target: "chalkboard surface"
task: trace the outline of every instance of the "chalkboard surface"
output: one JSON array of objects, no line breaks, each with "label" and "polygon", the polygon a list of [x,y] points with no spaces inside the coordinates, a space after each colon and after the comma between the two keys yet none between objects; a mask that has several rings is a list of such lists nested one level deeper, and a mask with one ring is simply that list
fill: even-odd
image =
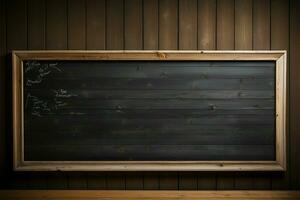
[{"label": "chalkboard surface", "polygon": [[24,76],[23,85],[24,93],[23,97],[24,105],[24,161],[166,161],[241,160],[252,161],[267,160],[276,160],[275,143],[275,62],[271,61],[81,61],[30,60],[24,62],[23,72]]}]

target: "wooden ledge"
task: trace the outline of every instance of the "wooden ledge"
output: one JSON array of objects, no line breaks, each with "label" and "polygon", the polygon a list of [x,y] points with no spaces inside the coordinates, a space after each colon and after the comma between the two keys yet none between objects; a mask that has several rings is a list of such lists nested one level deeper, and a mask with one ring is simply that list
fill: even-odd
[{"label": "wooden ledge", "polygon": [[290,199],[288,200],[296,199],[300,200],[300,191],[232,191],[140,191],[129,191],[107,190],[0,190],[0,199],[10,200],[14,199],[15,200],[40,200],[44,199],[51,200],[62,200],[66,199],[85,200],[107,199],[114,200],[120,199],[124,200],[129,199],[142,199],[146,200],[153,199],[162,199],[166,200],[170,199],[184,199],[188,200],[193,199],[207,199],[211,200],[216,199],[226,199],[224,200],[233,199],[239,200],[248,199],[246,200],[253,199],[259,200],[274,199]]}]

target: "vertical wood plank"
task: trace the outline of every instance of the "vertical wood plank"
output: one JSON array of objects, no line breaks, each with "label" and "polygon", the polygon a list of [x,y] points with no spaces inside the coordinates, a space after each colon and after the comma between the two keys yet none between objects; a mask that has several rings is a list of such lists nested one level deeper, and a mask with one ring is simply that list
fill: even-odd
[{"label": "vertical wood plank", "polygon": [[[28,5],[28,18],[27,16],[28,22],[27,21],[28,30],[28,49],[31,50],[44,50],[45,48],[46,22],[46,4],[45,0],[28,0],[27,7]],[[47,187],[47,177],[45,173],[41,172],[29,173],[28,171],[28,176],[26,181],[28,184],[28,188],[35,189],[46,189]]]},{"label": "vertical wood plank", "polygon": [[[7,84],[5,96],[6,100],[6,107],[11,109],[11,101],[12,103],[11,94],[11,84],[12,80],[11,78],[12,74],[11,65],[11,54],[12,50],[27,50],[27,0],[12,0],[10,1],[6,1],[7,5],[6,22],[7,23],[6,30],[7,35],[6,36],[7,41],[6,46],[6,51],[8,55],[6,58],[6,80]],[[11,163],[12,159],[11,157],[12,153],[12,148],[10,148],[12,145],[12,130],[11,121],[12,117],[11,112],[6,112],[6,119],[8,119],[6,126],[6,147],[6,167],[7,171],[6,171],[8,179],[8,184],[10,188],[17,188],[24,189],[28,187],[29,185],[26,180],[26,175],[17,173],[11,171],[12,167]]]},{"label": "vertical wood plank", "polygon": [[84,50],[86,47],[86,7],[85,0],[70,0],[72,1],[68,1],[68,37],[68,48],[74,50],[79,49]]},{"label": "vertical wood plank", "polygon": [[112,50],[124,49],[124,4],[123,0],[111,0],[107,1],[107,23],[106,21],[107,27],[107,36],[106,34],[107,49]]},{"label": "vertical wood plank", "polygon": [[[0,5],[0,120],[1,118],[0,125],[0,179],[5,180],[6,171],[6,159],[6,133],[6,97],[6,91],[7,87],[6,82],[6,32],[6,2],[1,0]],[[2,185],[6,181],[4,181],[0,184]]]},{"label": "vertical wood plank", "polygon": [[[278,50],[278,49],[289,50],[289,6],[289,1],[281,0],[272,0],[271,5],[271,49]],[[287,89],[287,129],[286,133],[287,137],[286,141],[287,149],[287,171],[284,173],[275,173],[272,177],[272,189],[289,189],[289,177],[290,173],[289,158],[289,130],[289,87]],[[287,62],[287,74],[289,75],[289,62]],[[288,54],[287,58],[289,59],[289,52],[288,50]],[[287,81],[290,79],[288,75]],[[289,84],[287,82],[287,87]]]},{"label": "vertical wood plank", "polygon": [[139,50],[143,49],[143,33],[142,35],[143,29],[143,24],[142,26],[143,20],[143,13],[142,15],[143,8],[142,1],[138,0],[125,0],[125,31],[124,29],[125,37],[125,49],[132,50]]},{"label": "vertical wood plank", "polygon": [[197,190],[198,186],[197,172],[180,172],[179,175],[179,187],[178,185],[179,190]]},{"label": "vertical wood plank", "polygon": [[[179,0],[179,50],[193,50],[197,49],[197,0]],[[197,174],[194,172],[179,172],[178,182],[178,188],[181,190],[188,190],[197,189]]]},{"label": "vertical wood plank", "polygon": [[143,35],[144,33],[143,40],[143,45],[145,50],[149,50],[158,49],[158,37],[159,33],[158,28],[158,15],[159,17],[158,10],[158,0],[146,0],[144,1],[143,12],[143,28],[144,26]]},{"label": "vertical wood plank", "polygon": [[38,49],[45,49],[45,19],[45,15],[46,5],[45,0],[28,0],[28,49],[33,49],[31,50]]},{"label": "vertical wood plank", "polygon": [[[139,50],[143,49],[143,12],[143,6],[142,1],[138,0],[125,0],[125,14],[125,31],[124,29],[125,37],[125,49],[132,50]],[[126,189],[130,190],[139,189],[143,189],[143,173],[141,172],[127,172],[126,175]]]},{"label": "vertical wood plank", "polygon": [[7,1],[7,48],[9,54],[13,50],[26,50],[27,48],[27,1],[25,0],[10,0],[12,1]]},{"label": "vertical wood plank", "polygon": [[253,176],[251,172],[236,172],[235,175],[235,189],[240,190],[251,190],[253,187]]},{"label": "vertical wood plank", "polygon": [[82,172],[69,172],[67,173],[68,181],[68,188],[71,189],[87,189],[87,177],[86,173]]},{"label": "vertical wood plank", "polygon": [[[159,1],[159,49],[164,50],[177,50],[178,48],[178,1],[170,0],[163,0]],[[160,189],[164,190],[169,190],[178,189],[178,172],[160,172],[159,175],[159,185]]]},{"label": "vertical wood plank", "polygon": [[234,44],[234,0],[218,0],[217,3],[217,49],[220,50],[233,50],[235,45]]},{"label": "vertical wood plank", "polygon": [[198,0],[198,49],[203,50],[212,50],[216,49],[216,0]]},{"label": "vertical wood plank", "polygon": [[67,1],[65,0],[47,0],[47,4],[46,5],[47,9],[46,22],[46,48],[51,50],[54,49],[67,49]]},{"label": "vertical wood plank", "polygon": [[159,177],[158,172],[144,172],[144,185],[143,189],[146,190],[158,190],[159,188]]},{"label": "vertical wood plank", "polygon": [[126,177],[124,173],[125,172],[110,172],[108,173],[107,174],[107,189],[110,190],[125,190],[126,188],[126,182],[125,177]]},{"label": "vertical wood plank", "polygon": [[300,88],[300,81],[299,77],[300,71],[300,56],[299,58],[300,50],[300,42],[299,38],[300,32],[300,2],[296,0],[291,0],[290,9],[290,17],[291,21],[290,22],[291,26],[290,33],[290,111],[291,109],[290,116],[290,149],[291,157],[290,161],[291,169],[291,182],[290,180],[291,185],[291,189],[300,189],[300,171],[299,173],[300,165],[300,160],[299,156],[300,146],[300,126],[299,122],[300,118],[300,92],[299,94]]},{"label": "vertical wood plank", "polygon": [[[144,19],[143,23],[144,29],[143,34],[144,32],[143,42],[144,46],[144,50],[157,50],[158,48],[158,0],[148,0],[144,1],[143,13]],[[159,177],[158,172],[144,172],[143,175],[144,180],[143,181],[143,189],[146,190],[155,190],[159,189]]]},{"label": "vertical wood plank", "polygon": [[127,172],[126,175],[126,190],[139,190],[143,189],[143,173],[141,172]]},{"label": "vertical wood plank", "polygon": [[182,50],[196,50],[197,48],[197,0],[179,0],[179,49]]},{"label": "vertical wood plank", "polygon": [[[269,50],[270,48],[270,1],[268,0],[253,0],[253,49],[256,50]],[[254,189],[270,189],[271,187],[271,178],[270,180],[271,175],[268,173],[253,173],[253,185]]]},{"label": "vertical wood plank", "polygon": [[179,189],[178,172],[160,172],[159,177],[159,182],[160,190],[177,190]]},{"label": "vertical wood plank", "polygon": [[253,49],[258,50],[263,50],[270,49],[270,1],[268,0],[253,0]]},{"label": "vertical wood plank", "polygon": [[[86,7],[85,0],[74,0],[70,1],[67,1],[68,5],[67,10],[68,18],[67,22],[68,26],[68,31],[67,29],[68,37],[67,35],[68,41],[68,49],[70,49],[74,50],[79,49],[83,50],[86,49]],[[71,189],[86,189],[87,187],[87,176],[85,172],[69,172],[68,174],[67,172],[68,184],[68,188]]]},{"label": "vertical wood plank", "polygon": [[178,49],[178,2],[173,0],[163,0],[159,1],[159,49],[164,50],[174,50]]},{"label": "vertical wood plank", "polygon": [[[109,0],[111,1],[106,1],[107,5],[106,8],[107,16],[106,21],[107,27],[106,25],[107,30],[106,41],[106,48],[110,50],[120,50],[124,49],[124,1],[122,0]],[[108,172],[107,175],[107,189],[125,189],[126,187],[126,177],[124,173],[122,172]]]},{"label": "vertical wood plank", "polygon": [[[46,49],[52,50],[59,49],[63,50],[68,48],[67,29],[67,0],[47,0],[46,3]],[[66,173],[62,172],[55,172],[51,173],[48,173],[47,180],[47,188],[52,189],[64,189],[68,187],[68,179]]]},{"label": "vertical wood plank", "polygon": [[[235,3],[235,49],[238,50],[252,50],[252,7],[253,1],[251,0],[236,0]],[[248,172],[239,172],[235,173],[235,189],[250,189],[253,187],[253,183],[252,174]]]},{"label": "vertical wood plank", "polygon": [[104,0],[86,0],[86,41],[87,49],[92,50],[102,50],[106,48],[106,1]]},{"label": "vertical wood plank", "polygon": [[252,4],[252,0],[236,0],[235,3],[235,49],[238,50],[252,50]]},{"label": "vertical wood plank", "polygon": [[106,175],[105,172],[88,172],[87,177],[87,182],[88,186],[87,184],[88,189],[106,189],[107,187]]},{"label": "vertical wood plank", "polygon": [[[198,0],[198,49],[203,50],[216,50],[216,14],[217,16],[216,9],[216,0]],[[199,172],[197,175],[197,189],[202,190],[216,189],[216,173],[207,173]]]},{"label": "vertical wood plank", "polygon": [[[234,20],[235,22],[234,15],[234,0],[218,0],[217,3],[217,50],[230,50],[234,49],[235,45],[234,39]],[[221,173],[217,173],[217,189],[233,189],[234,187],[234,174],[232,173],[227,173],[225,174]]]}]

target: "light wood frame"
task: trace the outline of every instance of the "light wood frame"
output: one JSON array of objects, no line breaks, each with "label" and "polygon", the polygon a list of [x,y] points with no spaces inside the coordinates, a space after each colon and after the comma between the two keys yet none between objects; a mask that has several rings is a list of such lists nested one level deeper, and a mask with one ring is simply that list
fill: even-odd
[{"label": "light wood frame", "polygon": [[[13,51],[12,56],[12,66],[13,117],[13,166],[15,171],[98,171],[285,171],[286,169],[286,60],[286,51],[282,50],[278,51]],[[24,161],[24,127],[23,98],[23,61],[27,60],[164,60],[213,61],[217,60],[252,61],[276,61],[276,153],[276,161]]]}]

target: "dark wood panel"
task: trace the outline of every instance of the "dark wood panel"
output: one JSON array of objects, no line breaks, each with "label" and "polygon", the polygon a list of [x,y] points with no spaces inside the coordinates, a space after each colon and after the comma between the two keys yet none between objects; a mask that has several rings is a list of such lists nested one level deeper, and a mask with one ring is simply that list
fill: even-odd
[{"label": "dark wood panel", "polygon": [[125,37],[125,49],[132,50],[139,50],[143,49],[143,43],[142,39],[143,35],[142,25],[143,21],[142,8],[143,10],[142,4],[143,6],[142,1],[138,0],[132,0],[128,1],[129,0],[125,1],[125,9],[124,7],[125,13],[125,26],[124,24],[125,30],[124,29]]},{"label": "dark wood panel", "polygon": [[[7,164],[6,159],[7,161],[7,145],[6,140],[7,142],[6,135],[6,120],[7,122],[6,116],[7,110],[6,112],[7,99],[6,94],[7,86],[6,63],[6,9],[6,2],[4,1],[0,1],[0,120],[0,172],[0,176],[2,180],[5,180],[6,171],[7,169]],[[0,185],[1,188],[5,188],[5,181],[3,181]]]},{"label": "dark wood panel", "polygon": [[235,49],[238,50],[252,50],[252,7],[253,1],[251,0],[236,0],[235,3]]},{"label": "dark wood panel", "polygon": [[216,10],[216,0],[198,0],[198,49],[203,50],[212,50],[216,49],[216,24],[217,20],[216,15],[217,17]]},{"label": "dark wood panel", "polygon": [[88,189],[97,190],[102,190],[107,189],[107,179],[106,172],[88,172],[87,175],[87,187]]},{"label": "dark wood panel", "polygon": [[159,21],[158,17],[159,15],[159,11],[158,7],[159,3],[158,0],[148,0],[143,2],[144,5],[143,10],[143,45],[145,50],[159,49],[158,48],[158,43],[159,37],[158,39],[159,33],[158,27],[159,25]]},{"label": "dark wood panel", "polygon": [[[12,97],[12,87],[10,83],[12,82],[11,75],[12,74],[10,54],[12,50],[22,50],[27,49],[27,0],[13,0],[11,1],[6,1],[6,7],[7,11],[6,16],[6,48],[5,52],[7,53],[6,58],[5,72],[6,80],[7,85],[5,94],[6,102],[5,106],[7,107],[6,114],[6,119],[13,119],[9,108],[11,108]],[[12,136],[11,134],[12,130],[12,126],[10,120],[6,120],[6,128],[5,132],[1,132],[1,134],[5,134],[6,144],[6,151],[3,153],[6,153],[5,161],[3,162],[7,163],[5,169],[6,176],[9,178],[7,184],[9,188],[22,188],[24,189],[29,187],[29,183],[25,180],[29,177],[23,174],[14,174],[11,170],[12,166],[11,162],[12,148],[10,148],[12,144]]]},{"label": "dark wood panel", "polygon": [[87,49],[92,50],[98,50],[98,49],[102,50],[106,48],[106,0],[86,0],[86,43]]},{"label": "dark wood panel", "polygon": [[[253,0],[236,0],[235,3],[235,49],[238,50],[252,50],[252,46],[253,42],[252,38],[253,26],[252,28],[253,21],[252,23],[253,15],[252,16],[253,8]],[[239,172],[235,173],[235,189],[249,189],[253,188],[253,183],[252,174],[248,172]]]},{"label": "dark wood panel", "polygon": [[[68,49],[68,26],[67,28],[68,20],[68,14],[67,9],[68,5],[66,0],[46,0],[46,50],[57,49]],[[52,189],[64,189],[68,188],[68,177],[65,173],[61,172],[54,172],[52,173],[48,173],[47,180],[47,188]]]},{"label": "dark wood panel", "polygon": [[[198,49],[201,50],[216,50],[217,43],[216,39],[217,29],[217,0],[198,0],[198,35]],[[209,175],[206,173],[199,173],[197,177],[197,188],[201,190],[210,189],[216,189],[216,182],[217,182],[215,173],[210,173]]]},{"label": "dark wood panel", "polygon": [[68,49],[82,49],[80,50],[86,49],[86,1],[84,0],[71,0],[73,1],[68,1],[68,22],[67,20],[68,26],[68,32],[67,30],[68,36],[67,35],[68,40]]},{"label": "dark wood panel", "polygon": [[[144,1],[136,0],[127,0],[125,1],[124,10],[124,17],[125,17],[124,21],[125,31],[124,29],[125,36],[124,34],[125,40],[125,49],[134,50],[139,50],[143,49],[143,7]],[[136,189],[143,189],[143,174],[140,172],[130,172],[126,174],[125,175],[125,189],[129,190]]]},{"label": "dark wood panel", "polygon": [[68,41],[67,20],[67,1],[65,0],[47,0],[46,3],[46,14],[46,48],[49,49],[55,49],[53,50],[62,49],[67,49],[68,45]]},{"label": "dark wood panel", "polygon": [[[234,35],[235,27],[234,29],[235,23],[235,1],[233,0],[217,0],[217,9],[216,13],[217,17],[216,34],[217,32],[216,39],[216,46],[217,50],[233,50],[235,46],[235,39]],[[234,177],[227,174],[225,174],[217,173],[216,176],[217,180],[216,185],[217,189],[234,189]]]},{"label": "dark wood panel", "polygon": [[[281,0],[272,0],[271,5],[271,49],[275,50],[279,49],[283,49],[288,51],[287,57],[289,58],[289,19],[289,1]],[[290,167],[290,158],[291,157],[287,156],[287,171],[284,173],[277,173],[272,176],[272,189],[288,189],[289,185]],[[290,135],[289,122],[289,113],[290,115],[289,108],[289,100],[290,102],[289,93],[289,87],[287,87],[287,110],[286,119],[287,123],[286,134],[287,155],[291,154],[290,153],[290,140],[289,133]],[[287,81],[290,81],[289,74],[289,62],[287,62]],[[289,85],[289,82],[286,84]]]},{"label": "dark wood panel", "polygon": [[[81,50],[86,49],[87,45],[86,44],[86,16],[87,6],[86,8],[87,2],[84,0],[74,0],[66,2],[68,3],[67,7],[68,15],[68,49],[76,50],[81,49]],[[70,172],[72,173],[67,173],[68,184],[68,188],[71,189],[87,189],[87,174],[84,172]]]},{"label": "dark wood panel", "polygon": [[[12,23],[10,18],[7,24],[8,29],[17,29],[17,31],[8,32],[8,38],[2,40],[9,43],[14,43],[14,47],[8,46],[8,50],[15,48],[19,48],[24,49],[23,44],[27,45],[31,49],[38,49],[42,45],[46,45],[46,40],[43,41],[42,37],[49,39],[48,32],[49,25],[43,24],[43,22],[49,15],[49,9],[47,5],[43,5],[44,1],[28,0],[27,6],[21,8],[28,11],[28,15],[21,18],[21,20],[16,20],[23,12],[15,12],[23,1],[19,0],[16,4],[11,1],[1,1],[1,3],[13,5],[12,8],[13,12],[7,13],[9,19],[11,15],[17,22]],[[282,45],[286,44],[287,39],[286,35],[288,30],[287,15],[282,13],[290,12],[286,10],[290,1],[270,0],[270,11],[262,14],[266,17],[255,17],[257,11],[253,10],[253,43],[256,49],[265,49],[260,47],[263,43],[267,43],[271,40],[269,44],[272,49],[287,49]],[[87,0],[87,21],[86,37],[88,49],[105,49],[105,39],[105,21],[106,9],[105,1],[99,1]],[[198,49],[215,49],[216,1],[212,0],[198,0]],[[149,1],[143,1],[144,5],[144,38],[143,42],[145,49],[158,49],[158,35],[161,33],[158,29],[158,12],[159,8],[157,0]],[[292,127],[291,136],[291,155],[293,162],[291,162],[291,174],[289,176],[293,179],[286,183],[285,175],[266,175],[273,178],[272,182],[272,187],[279,189],[289,187],[289,183],[296,189],[299,181],[298,169],[299,163],[297,159],[297,154],[298,150],[297,145],[297,116],[297,112],[291,112]],[[299,10],[298,2],[291,0],[290,8],[294,11],[291,14],[291,38],[295,38],[290,41],[295,53],[290,56],[295,60],[291,65],[291,86],[294,92],[291,96],[292,110],[297,109],[297,98],[296,94],[298,82],[296,78],[297,74],[297,70],[294,63],[297,63],[297,38],[299,21],[297,17]],[[251,37],[249,28],[251,24],[247,24],[247,31],[248,35],[243,38],[242,33],[243,26],[236,26],[240,18],[237,13],[241,12],[239,0],[235,1],[236,6],[235,11],[236,16],[235,19],[235,49],[244,48],[250,46]],[[216,189],[215,175],[213,172],[207,175],[199,173],[198,178],[198,189]],[[155,189],[159,187],[159,182],[157,178],[158,173],[149,173],[144,179],[144,188],[148,188]],[[271,25],[269,35],[257,33],[254,37],[256,31],[254,27],[259,23],[265,23],[269,17]],[[260,177],[264,181],[265,179],[259,174],[254,173],[249,176],[245,175],[245,177],[250,179],[249,183],[242,182],[240,187],[251,189],[252,185],[251,180],[256,181],[256,177]],[[22,23],[28,19],[27,27],[22,25],[25,29],[28,28],[28,43],[21,38],[27,37],[23,28],[18,30],[18,24]],[[105,183],[104,179],[98,178],[91,180],[91,186],[102,188],[101,184]],[[243,10],[241,16],[241,21],[245,17],[249,20],[249,6],[248,9]],[[6,82],[6,86],[0,85],[4,87],[8,87],[10,76],[0,79]],[[30,187],[37,187],[39,180],[36,185],[31,181],[27,181]],[[59,35],[67,34],[67,29],[65,26]],[[2,22],[3,27],[0,32],[5,33],[6,24]],[[55,188],[57,184],[58,183],[49,184],[49,188]],[[57,49],[53,44],[58,45],[55,42],[48,47],[52,49]],[[255,188],[265,188],[265,186],[259,187],[263,184],[257,183]],[[184,184],[179,181],[177,185],[184,189]],[[63,39],[62,46],[66,46],[67,39]],[[266,39],[258,39],[263,42],[255,41],[257,37],[263,37]],[[63,6],[65,10],[64,16],[67,16],[67,6]],[[61,24],[61,19],[65,22],[65,17],[59,19],[57,24]],[[12,184],[19,188],[21,182]],[[69,177],[63,176],[65,178],[59,179],[63,182]],[[14,34],[17,35],[18,39],[7,39],[15,37]],[[8,105],[1,102],[2,108]],[[4,137],[4,131],[1,131],[1,138]],[[258,3],[253,2],[254,6],[261,3],[257,1]],[[58,15],[62,11],[58,7]],[[119,38],[123,40],[123,32]],[[10,69],[9,68],[5,70],[6,75]],[[1,46],[7,46],[2,41]],[[11,96],[7,92],[5,91],[6,96]],[[2,116],[1,123],[5,123]],[[179,29],[178,36],[182,35]],[[5,66],[10,66],[8,61]],[[149,3],[154,7],[148,7]],[[45,9],[37,9],[44,6]],[[149,92],[149,98],[153,95]],[[56,14],[56,7],[55,10],[52,14]],[[47,17],[43,17],[43,13],[45,16],[47,12]],[[5,146],[9,145],[7,140]],[[120,22],[123,23],[123,16]],[[266,184],[271,184],[267,181],[265,181]],[[116,8],[120,5],[116,3]],[[279,25],[275,25],[278,20]],[[7,56],[5,60],[10,60]],[[236,188],[238,186],[236,178]],[[181,9],[179,5],[179,14]],[[3,94],[1,97],[6,98]],[[94,177],[92,174],[89,178]],[[245,6],[250,4],[242,4]],[[3,11],[0,15],[4,15]],[[200,25],[204,23],[208,25]],[[57,38],[62,36],[54,36]],[[186,182],[187,186],[190,182]],[[205,5],[209,6],[206,9]],[[265,29],[269,28],[266,25]],[[10,102],[9,97],[7,102]],[[4,71],[3,67],[0,69]],[[8,116],[7,119],[12,118]],[[124,44],[125,40],[121,43]],[[50,39],[54,41],[55,39]],[[118,48],[123,48],[123,46]],[[122,96],[122,94],[117,95]],[[62,187],[58,185],[57,187]],[[52,175],[47,176],[51,177]]]},{"label": "dark wood panel", "polygon": [[[270,0],[253,0],[253,49],[256,50],[269,50],[270,48],[270,34],[271,36],[270,27]],[[271,174],[261,173],[257,173],[253,174],[253,188],[256,189],[270,189],[271,187]]]},{"label": "dark wood panel", "polygon": [[28,49],[44,49],[45,47],[45,36],[46,28],[45,24],[46,16],[45,10],[46,12],[46,1],[44,0],[28,0]]},{"label": "dark wood panel", "polygon": [[299,69],[300,60],[299,56],[300,50],[300,42],[299,38],[300,30],[300,2],[295,0],[291,0],[290,10],[291,8],[290,19],[291,26],[290,29],[290,112],[290,137],[291,145],[290,143],[291,173],[290,175],[291,179],[290,183],[292,189],[300,189],[300,174],[299,170],[300,166],[300,161],[299,154],[300,148],[299,146],[300,136],[299,132],[300,128],[299,122],[300,116],[300,104],[299,106],[300,97],[299,93],[300,87],[300,79],[298,78],[300,73],[300,67]]},{"label": "dark wood panel", "polygon": [[197,0],[179,0],[179,49],[182,50],[196,50],[197,48]]},{"label": "dark wood panel", "polygon": [[178,49],[178,1],[174,2],[173,0],[160,0],[159,3],[159,49],[164,50],[174,50]]},{"label": "dark wood panel", "polygon": [[217,3],[217,49],[220,50],[233,50],[234,48],[234,0],[218,0]]},{"label": "dark wood panel", "polygon": [[[76,160],[89,161],[106,160],[110,161],[121,160],[129,160],[148,161],[155,160],[160,161],[171,160],[169,161],[180,160],[184,161],[193,160],[250,160],[267,160],[271,161],[275,159],[274,155],[274,145],[100,145],[42,145],[37,145],[27,146],[25,143],[25,152],[24,159],[30,161],[72,161]],[[87,156],[86,151],[89,153]]]},{"label": "dark wood panel", "polygon": [[265,50],[270,49],[270,0],[253,0],[253,49],[258,50]]},{"label": "dark wood panel", "polygon": [[107,11],[106,18],[106,48],[110,50],[119,50],[124,49],[124,0],[108,0],[110,1],[106,1],[106,13]]}]

